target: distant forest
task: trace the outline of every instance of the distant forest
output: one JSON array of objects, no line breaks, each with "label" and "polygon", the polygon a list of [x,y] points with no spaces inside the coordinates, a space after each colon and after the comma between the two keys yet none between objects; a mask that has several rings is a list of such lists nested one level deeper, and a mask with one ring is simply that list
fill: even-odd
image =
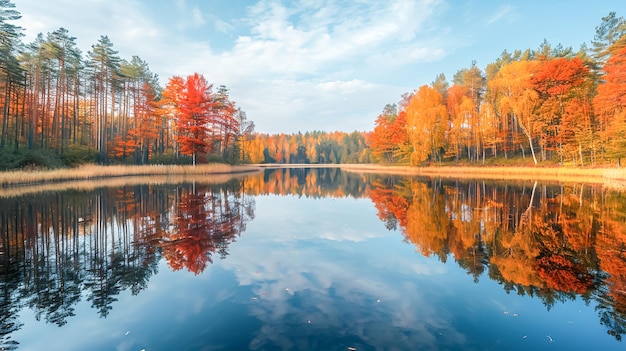
[{"label": "distant forest", "polygon": [[148,63],[136,56],[129,59],[120,58],[110,39],[104,35],[85,54],[77,47],[76,40],[64,27],[39,36],[31,43],[22,43],[22,28],[11,23],[22,16],[11,0],[0,0],[0,107],[2,114],[0,133],[0,170],[24,168],[51,168],[89,163],[110,164],[192,164],[210,162],[247,163],[394,163],[417,165],[445,162],[478,164],[515,162],[542,163],[581,166],[619,163],[626,150],[626,21],[613,12],[602,18],[590,46],[583,45],[578,51],[544,41],[538,48],[505,52],[482,71],[473,61],[470,67],[458,69],[450,84],[442,73],[434,81],[402,96],[400,102],[387,104],[378,117],[372,116],[374,131],[333,132],[315,131],[292,134],[263,134],[255,132],[255,125],[229,96],[229,89],[223,85],[216,86],[199,73],[170,77],[164,87],[160,86],[157,75],[151,72]]}]

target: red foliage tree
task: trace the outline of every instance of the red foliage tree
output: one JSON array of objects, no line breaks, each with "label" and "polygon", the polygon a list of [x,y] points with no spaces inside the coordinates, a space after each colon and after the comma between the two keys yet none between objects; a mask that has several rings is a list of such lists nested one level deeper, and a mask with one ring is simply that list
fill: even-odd
[{"label": "red foliage tree", "polygon": [[[543,151],[551,149],[558,149],[563,161],[564,144],[568,143],[577,144],[573,137],[575,126],[566,124],[563,122],[572,122],[572,119],[578,119],[578,114],[570,115],[563,121],[566,108],[571,112],[577,111],[572,105],[581,103],[580,99],[575,99],[574,89],[582,85],[590,72],[579,58],[556,58],[541,61],[531,79],[534,88],[539,94],[540,103],[537,112],[539,122],[541,126],[540,141]],[[585,91],[579,90],[579,95]]]},{"label": "red foliage tree", "polygon": [[180,145],[180,150],[182,154],[193,156],[193,163],[195,166],[198,155],[202,155],[209,151],[210,145],[207,141],[210,132],[209,125],[211,111],[215,105],[211,92],[211,86],[202,75],[195,73],[186,78],[184,85],[182,87],[183,91],[178,96],[177,107],[178,111],[177,126],[178,130],[177,141]]},{"label": "red foliage tree", "polygon": [[396,114],[395,105],[387,105],[382,114],[380,114],[376,120],[376,125],[373,132],[369,136],[369,143],[373,154],[377,157],[384,159],[386,162],[407,161],[410,153],[410,145],[408,135],[406,128],[406,112],[403,110]]}]

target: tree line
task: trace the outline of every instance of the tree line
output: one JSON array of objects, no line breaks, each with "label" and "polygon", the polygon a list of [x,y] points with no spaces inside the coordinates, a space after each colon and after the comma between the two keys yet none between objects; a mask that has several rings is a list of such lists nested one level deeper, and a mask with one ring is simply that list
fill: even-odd
[{"label": "tree line", "polygon": [[76,39],[64,28],[38,35],[32,43],[22,43],[22,29],[10,23],[22,17],[10,0],[0,0],[0,108],[2,112],[0,138],[1,169],[22,167],[29,164],[49,166],[57,166],[51,160],[67,165],[86,162],[109,163],[190,163],[210,159],[233,161],[242,159],[239,153],[242,135],[253,131],[254,125],[229,97],[229,89],[222,85],[216,89],[201,74],[195,73],[185,77],[175,76],[170,78],[165,88],[160,87],[157,75],[151,72],[148,63],[135,55],[129,60],[121,58],[110,39],[103,34],[85,55],[77,46]]},{"label": "tree line", "polygon": [[242,154],[245,161],[252,163],[288,163],[307,164],[311,163],[320,164],[365,163],[370,163],[370,152],[366,133],[355,131],[350,133],[337,131],[333,132],[314,131],[305,133],[285,134],[267,134],[257,133],[247,136],[243,142]]},{"label": "tree line", "polygon": [[381,162],[420,165],[436,162],[479,163],[505,163],[512,159],[527,159],[534,164],[545,162],[578,166],[619,163],[626,150],[626,83],[622,73],[626,68],[626,21],[612,12],[602,19],[590,47],[583,43],[578,51],[545,41],[536,49],[505,51],[483,70],[474,63],[455,72],[450,85],[444,74],[437,75],[434,81],[402,96],[401,102],[385,105],[371,132],[311,132],[292,134],[261,134],[254,131],[255,125],[230,97],[227,86],[214,87],[201,73],[170,77],[165,87],[160,87],[157,75],[151,72],[148,63],[135,55],[129,60],[121,58],[110,39],[103,34],[85,55],[77,46],[76,39],[64,28],[37,37],[32,43],[22,43],[22,28],[11,24],[21,16],[10,0],[0,0],[0,169],[21,168],[29,165],[56,166],[84,163],[123,163],[127,164],[219,162],[282,163],[360,163]]},{"label": "tree line", "polygon": [[580,166],[619,162],[626,153],[626,81],[623,74],[626,69],[626,21],[611,11],[598,26],[590,48],[584,43],[578,51],[558,45],[553,46],[545,39],[538,49],[512,52],[503,51],[501,56],[481,70],[475,63],[456,72],[450,85],[444,74],[439,74],[433,82],[403,95],[399,104],[388,104],[377,118],[370,140],[372,155],[386,162],[405,162],[417,165],[433,162],[452,161],[484,164],[488,160],[504,160],[516,157],[532,159],[533,165],[543,161]]}]

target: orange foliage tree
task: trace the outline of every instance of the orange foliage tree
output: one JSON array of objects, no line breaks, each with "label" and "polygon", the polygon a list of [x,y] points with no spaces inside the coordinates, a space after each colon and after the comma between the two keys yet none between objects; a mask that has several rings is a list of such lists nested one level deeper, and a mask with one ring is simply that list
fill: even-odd
[{"label": "orange foliage tree", "polygon": [[599,85],[597,89],[597,94],[593,101],[593,105],[597,114],[599,115],[601,128],[600,132],[603,137],[609,156],[622,156],[626,147],[626,45],[624,47],[614,52],[607,61],[604,67],[604,84]]},{"label": "orange foliage tree", "polygon": [[515,120],[527,139],[534,163],[537,164],[537,160],[533,143],[534,138],[540,127],[534,111],[538,101],[537,93],[533,88],[531,79],[537,68],[537,61],[522,60],[524,61],[515,61],[505,65],[500,69],[496,75],[488,84],[489,88],[498,92],[498,100],[496,110],[500,115],[509,115]]},{"label": "orange foliage tree", "polygon": [[406,110],[407,120],[406,127],[410,142],[413,147],[413,151],[411,155],[411,164],[419,164],[425,161],[429,158],[434,161],[438,161],[440,156],[440,149],[443,145],[447,119],[447,112],[446,107],[443,102],[443,95],[433,88],[427,85],[422,85],[412,98]]}]

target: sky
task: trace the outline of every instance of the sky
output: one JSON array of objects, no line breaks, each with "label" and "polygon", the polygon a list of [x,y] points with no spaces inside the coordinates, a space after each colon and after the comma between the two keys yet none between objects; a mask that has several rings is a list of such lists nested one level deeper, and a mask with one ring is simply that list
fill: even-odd
[{"label": "sky", "polygon": [[621,17],[626,16],[626,0],[508,0],[352,0],[68,0],[12,0],[23,17],[14,23],[24,28],[24,43],[30,43],[39,32],[45,34],[64,27],[86,54],[102,35],[108,36],[121,58],[129,60],[135,55],[147,62],[163,87],[173,75],[184,76],[200,72],[213,86],[226,85],[230,90],[230,96],[255,124],[255,131],[263,133],[294,133],[312,131],[369,131],[386,104],[399,102],[403,94],[433,82],[442,72],[449,82],[458,70],[470,67],[473,61],[482,70],[505,51],[537,49],[545,39],[553,46],[560,44],[578,50],[583,43],[590,44],[603,17],[614,11]]}]

